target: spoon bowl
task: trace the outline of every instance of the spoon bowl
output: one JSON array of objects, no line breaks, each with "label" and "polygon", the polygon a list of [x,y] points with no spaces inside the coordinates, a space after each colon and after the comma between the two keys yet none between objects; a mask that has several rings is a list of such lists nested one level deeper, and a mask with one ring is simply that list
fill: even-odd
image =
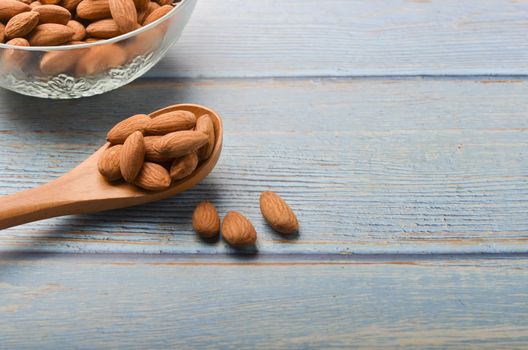
[{"label": "spoon bowl", "polygon": [[206,177],[214,168],[220,156],[222,147],[223,129],[221,118],[215,111],[203,106],[192,104],[178,104],[158,110],[149,115],[154,116],[176,110],[187,110],[198,116],[205,114],[210,114],[215,128],[215,145],[211,156],[202,163],[198,167],[191,175],[172,184],[167,190],[157,192],[147,191],[127,183],[110,183],[99,173],[97,164],[100,156],[110,146],[108,142],[74,169],[59,178],[41,186],[10,195],[0,197],[0,229],[11,227],[35,221],[59,216],[86,213],[93,213],[107,210],[128,207],[155,201],[173,196],[194,186]]}]

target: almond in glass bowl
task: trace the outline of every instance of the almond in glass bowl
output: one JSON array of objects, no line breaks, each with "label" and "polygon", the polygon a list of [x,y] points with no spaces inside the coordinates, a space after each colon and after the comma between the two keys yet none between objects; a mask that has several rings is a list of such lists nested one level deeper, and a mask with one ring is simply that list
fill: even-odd
[{"label": "almond in glass bowl", "polygon": [[[120,87],[136,79],[153,67],[179,38],[193,11],[197,0],[182,0],[174,3],[163,0],[131,0],[132,7],[126,7],[126,2],[111,0],[62,0],[61,5],[45,5],[35,0],[30,6],[16,0],[2,0],[8,4],[10,12],[0,11],[0,86],[19,93],[42,98],[65,99],[84,97],[100,94]],[[9,7],[10,1],[16,1],[16,8]],[[123,15],[131,10],[136,16]]]}]

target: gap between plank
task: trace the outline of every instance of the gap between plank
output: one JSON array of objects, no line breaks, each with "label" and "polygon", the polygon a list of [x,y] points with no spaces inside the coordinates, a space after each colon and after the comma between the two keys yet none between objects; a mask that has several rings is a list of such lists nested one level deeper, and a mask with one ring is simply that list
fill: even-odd
[{"label": "gap between plank", "polygon": [[528,253],[480,253],[446,254],[442,253],[430,254],[303,254],[216,254],[199,254],[179,253],[175,254],[121,253],[54,253],[22,251],[4,252],[0,254],[0,265],[4,263],[21,261],[51,259],[58,260],[86,260],[108,262],[121,262],[124,266],[127,262],[134,263],[132,260],[154,265],[224,265],[228,266],[237,265],[347,265],[378,264],[411,265],[432,264],[445,261],[457,261],[461,262],[493,260],[511,260],[528,259]]},{"label": "gap between plank", "polygon": [[528,74],[436,74],[412,74],[366,75],[305,75],[301,76],[273,75],[267,76],[263,75],[259,76],[195,76],[197,77],[177,76],[169,77],[158,75],[150,75],[146,74],[137,80],[171,80],[184,81],[207,80],[236,80],[253,81],[274,79],[279,80],[467,80],[471,81],[476,80],[487,80],[507,83],[513,81],[528,80]]}]

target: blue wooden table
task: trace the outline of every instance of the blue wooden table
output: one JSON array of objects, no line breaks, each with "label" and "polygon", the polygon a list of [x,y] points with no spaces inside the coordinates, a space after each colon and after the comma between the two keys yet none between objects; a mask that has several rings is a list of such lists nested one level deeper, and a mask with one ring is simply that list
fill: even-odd
[{"label": "blue wooden table", "polygon": [[[124,348],[128,349],[243,348],[460,348],[519,349],[528,347],[528,7],[527,1],[472,0],[324,0],[200,0],[186,32],[164,60],[141,80],[99,97],[70,101],[39,100],[0,90],[0,194],[9,194],[47,182],[70,169],[99,147],[107,129],[126,116],[181,102],[200,103],[216,109],[225,121],[225,148],[216,170],[200,185],[174,198],[131,209],[53,219],[5,230],[0,233],[0,348]],[[189,223],[194,206],[203,199],[214,201],[221,215],[239,209],[253,221],[258,232],[258,255],[240,256],[221,241],[210,245],[197,239]],[[257,209],[259,192],[270,189],[279,192],[297,212],[302,228],[299,238],[288,240],[271,232]]]}]

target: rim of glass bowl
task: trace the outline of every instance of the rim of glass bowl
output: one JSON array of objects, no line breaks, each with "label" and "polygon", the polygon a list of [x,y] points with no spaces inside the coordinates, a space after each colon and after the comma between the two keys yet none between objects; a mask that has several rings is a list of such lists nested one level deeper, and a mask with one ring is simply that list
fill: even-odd
[{"label": "rim of glass bowl", "polygon": [[115,37],[110,39],[106,39],[90,43],[69,45],[53,46],[19,46],[0,43],[0,48],[5,49],[14,49],[28,51],[62,51],[86,48],[118,42],[133,37],[150,29],[155,27],[179,12],[192,1],[189,0],[181,0],[172,10],[157,20],[145,26],[143,26],[135,30]]}]

